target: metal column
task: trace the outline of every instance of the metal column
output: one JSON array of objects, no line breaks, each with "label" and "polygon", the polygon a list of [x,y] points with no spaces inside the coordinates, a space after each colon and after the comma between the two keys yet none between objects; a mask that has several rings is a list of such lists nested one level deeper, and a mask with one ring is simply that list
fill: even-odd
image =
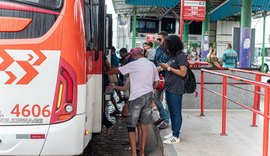
[{"label": "metal column", "polygon": [[206,11],[205,20],[202,25],[202,40],[201,49],[202,47],[201,52],[202,52],[201,55],[201,61],[206,61],[206,57],[208,53],[209,49],[209,18],[210,4],[210,0],[206,0]]},{"label": "metal column", "polygon": [[133,9],[132,25],[132,48],[135,48],[136,46],[136,18],[137,12],[136,14],[137,11],[135,10],[137,10],[135,6]]},{"label": "metal column", "polygon": [[263,13],[263,35],[262,33],[263,38],[262,42],[262,46],[261,57],[262,55],[261,69],[262,73],[264,70],[264,64],[265,50],[265,36],[266,32],[265,34],[266,20],[267,13],[265,10]]},{"label": "metal column", "polygon": [[185,21],[184,24],[184,34],[183,38],[184,48],[184,52],[186,52],[187,54],[188,50],[188,41],[189,29],[189,25],[187,21]]},{"label": "metal column", "polygon": [[250,68],[251,45],[251,27],[252,9],[252,0],[242,0],[241,16],[241,20],[240,39],[240,43],[239,62],[239,67],[242,68]]}]

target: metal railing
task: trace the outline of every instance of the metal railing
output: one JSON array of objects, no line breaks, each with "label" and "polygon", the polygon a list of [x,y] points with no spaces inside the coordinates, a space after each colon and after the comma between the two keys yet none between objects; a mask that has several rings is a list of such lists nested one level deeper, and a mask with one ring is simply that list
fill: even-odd
[{"label": "metal railing", "polygon": [[[270,74],[257,71],[253,71],[240,69],[232,68],[227,69],[233,72],[237,72],[250,74],[254,74],[255,76],[255,81],[257,82],[261,82],[262,78],[262,76],[270,77]],[[263,94],[261,94],[261,88],[260,86],[255,85],[254,92],[254,101],[253,108],[256,110],[260,110],[260,103],[261,95],[263,96]],[[257,118],[256,113],[253,113],[252,124],[252,126],[256,127],[257,126],[256,124],[256,120]]]},{"label": "metal railing", "polygon": [[208,64],[208,62],[194,61],[189,60],[188,63],[189,61],[189,66],[192,68],[200,68],[202,66],[207,66]]},{"label": "metal railing", "polygon": [[[222,97],[222,126],[221,135],[224,136],[226,135],[226,113],[227,107],[226,109],[227,100],[228,100],[248,110],[252,111],[255,116],[255,122],[253,118],[252,126],[256,125],[256,114],[263,116],[264,120],[263,125],[263,149],[262,155],[264,156],[268,156],[268,145],[269,141],[268,137],[269,133],[269,120],[270,116],[269,115],[270,93],[270,84],[259,82],[258,82],[263,74],[263,76],[269,76],[268,74],[256,72],[254,71],[248,71],[240,69],[228,69],[232,71],[247,73],[256,74],[256,81],[236,76],[209,70],[205,69],[201,69],[201,84],[200,88],[201,94],[201,116],[204,116],[204,90],[206,90]],[[243,82],[250,85],[254,85],[255,86],[254,97],[254,107],[252,108],[235,101],[227,96],[227,84],[228,86],[227,80],[228,78],[237,81]],[[220,76],[223,78],[222,89],[222,93],[220,93],[213,91],[209,89],[204,86],[204,73],[207,73],[215,75]],[[264,102],[264,110],[262,113],[258,108],[258,103],[257,103],[259,96],[256,92],[263,87],[265,91]],[[256,96],[256,100],[255,102],[255,98]]]}]

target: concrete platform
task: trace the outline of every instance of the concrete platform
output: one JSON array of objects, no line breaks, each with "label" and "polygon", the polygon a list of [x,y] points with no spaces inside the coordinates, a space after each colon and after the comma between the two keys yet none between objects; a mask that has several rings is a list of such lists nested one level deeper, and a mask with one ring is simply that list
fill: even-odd
[{"label": "concrete platform", "polygon": [[[252,114],[250,111],[238,110],[231,110],[227,112],[227,136],[221,136],[221,110],[216,110],[206,111],[204,117],[199,116],[200,113],[199,110],[183,110],[183,123],[181,133],[180,135],[181,141],[180,143],[172,145],[164,145],[164,150],[165,155],[170,156],[231,156],[258,156],[262,155],[262,136],[263,130],[262,128],[263,118],[259,116],[257,122],[259,127],[251,127]],[[160,131],[161,136],[168,135],[171,131],[169,127],[168,129]]]}]

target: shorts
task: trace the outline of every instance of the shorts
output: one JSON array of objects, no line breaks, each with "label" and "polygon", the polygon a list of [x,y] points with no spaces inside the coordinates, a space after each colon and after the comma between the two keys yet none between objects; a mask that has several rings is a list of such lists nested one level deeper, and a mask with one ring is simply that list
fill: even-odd
[{"label": "shorts", "polygon": [[136,127],[139,120],[141,124],[151,124],[153,121],[151,104],[153,99],[152,96],[153,93],[151,92],[148,93],[135,99],[136,100],[129,101],[128,108],[127,117],[126,122],[127,120],[127,127]]}]

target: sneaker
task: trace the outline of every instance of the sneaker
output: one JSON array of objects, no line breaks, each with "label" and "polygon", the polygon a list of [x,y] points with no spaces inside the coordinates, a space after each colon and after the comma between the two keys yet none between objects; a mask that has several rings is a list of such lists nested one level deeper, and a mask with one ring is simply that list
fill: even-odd
[{"label": "sneaker", "polygon": [[156,125],[158,125],[165,119],[160,118],[152,124]]},{"label": "sneaker", "polygon": [[168,139],[163,141],[164,144],[169,144],[180,143],[180,138],[172,137]]},{"label": "sneaker", "polygon": [[168,124],[163,122],[159,127],[160,130],[168,128],[170,126]]},{"label": "sneaker", "polygon": [[172,137],[173,137],[172,133],[169,134],[163,137],[164,139],[168,139]]}]

